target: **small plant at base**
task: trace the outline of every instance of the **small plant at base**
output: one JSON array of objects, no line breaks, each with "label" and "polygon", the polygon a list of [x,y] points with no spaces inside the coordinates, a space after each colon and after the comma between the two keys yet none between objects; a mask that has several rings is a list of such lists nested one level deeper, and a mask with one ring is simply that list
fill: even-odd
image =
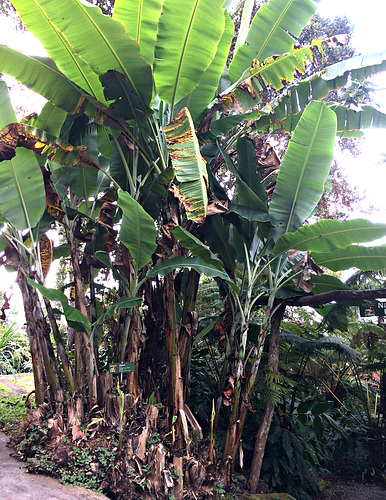
[{"label": "small plant at base", "polygon": [[147,476],[151,473],[151,469],[152,465],[150,464],[144,464],[142,467],[142,469],[145,475]]},{"label": "small plant at base", "polygon": [[213,491],[220,495],[221,495],[226,493],[223,483],[219,482],[214,486]]},{"label": "small plant at base", "polygon": [[178,484],[180,484],[181,476],[177,469],[174,466],[171,470],[171,475],[173,479],[177,481]]}]

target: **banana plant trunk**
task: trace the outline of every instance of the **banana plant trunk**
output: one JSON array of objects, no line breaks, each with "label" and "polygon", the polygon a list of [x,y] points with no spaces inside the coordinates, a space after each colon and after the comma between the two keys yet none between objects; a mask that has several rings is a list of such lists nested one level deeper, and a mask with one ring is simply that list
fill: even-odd
[{"label": "banana plant trunk", "polygon": [[178,345],[178,327],[176,315],[174,280],[171,272],[165,278],[166,337],[167,357],[168,406],[168,428],[172,432],[174,448],[176,452],[173,456],[173,465],[178,472],[180,477],[180,482],[174,483],[173,492],[176,500],[182,500],[183,496],[183,452],[183,435],[180,411],[183,411],[184,402],[183,393],[183,384],[181,374],[181,368],[180,353]]},{"label": "banana plant trunk", "polygon": [[23,299],[23,303],[27,326],[27,332],[29,340],[33,369],[35,388],[35,398],[37,406],[41,405],[46,398],[53,404],[62,403],[64,396],[60,374],[49,335],[50,330],[42,310],[39,298],[36,291],[28,284],[25,272],[19,271],[18,283]]},{"label": "banana plant trunk", "polygon": [[[256,492],[257,486],[259,481],[265,450],[267,440],[273,416],[275,405],[270,397],[266,402],[256,438],[249,478],[247,483],[248,489],[252,492]],[[269,348],[268,369],[273,373],[278,373],[279,363],[279,339],[280,325],[285,312],[285,306],[282,305],[273,312],[270,323],[270,339]]]},{"label": "banana plant trunk", "polygon": [[[97,399],[93,382],[94,368],[94,354],[92,350],[88,336],[83,332],[75,332],[75,377],[76,389],[83,393],[84,388],[85,376],[87,380],[90,404]],[[70,243],[70,251],[71,263],[75,286],[75,304],[77,308],[84,316],[88,317],[87,303],[83,280],[80,268],[80,255],[78,245],[76,239],[68,235]]]},{"label": "banana plant trunk", "polygon": [[192,347],[194,338],[197,332],[198,324],[198,317],[195,310],[200,274],[192,268],[189,273],[189,277],[187,287],[184,298],[184,305],[182,315],[182,322],[179,337],[179,348],[181,363],[181,374],[184,387],[184,395],[186,399],[187,384],[189,376]]}]

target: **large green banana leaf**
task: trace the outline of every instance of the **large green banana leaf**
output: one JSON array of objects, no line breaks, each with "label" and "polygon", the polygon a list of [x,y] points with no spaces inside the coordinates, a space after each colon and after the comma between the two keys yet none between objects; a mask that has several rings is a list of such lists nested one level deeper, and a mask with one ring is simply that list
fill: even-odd
[{"label": "large green banana leaf", "polygon": [[246,40],[247,44],[239,47],[233,59],[229,68],[229,74],[232,82],[237,82],[246,69],[250,67],[254,58],[260,62],[271,56],[284,53],[289,52],[295,41],[293,37],[297,37],[316,11],[319,0],[270,0],[269,4],[263,4],[255,15]]},{"label": "large green banana leaf", "polygon": [[[17,229],[22,230],[36,226],[43,214],[45,209],[45,191],[42,173],[38,162],[33,152],[21,148],[14,157],[9,161],[4,161],[0,162],[0,214]],[[7,88],[5,82],[0,81],[0,128],[4,127],[17,119],[12,108]]]},{"label": "large green banana leaf", "polygon": [[356,219],[343,222],[335,220],[322,220],[309,226],[301,227],[293,233],[287,233],[280,237],[273,249],[275,255],[285,252],[290,249],[294,249],[321,252],[333,252],[338,248],[344,248],[355,243],[362,243],[375,240],[381,238],[386,235],[386,224],[372,223],[365,219]]},{"label": "large green banana leaf", "polygon": [[323,193],[325,181],[329,171],[333,157],[336,128],[336,114],[321,102],[311,102],[305,110],[296,128],[280,167],[277,183],[270,203],[269,212],[279,224],[275,229],[275,239],[287,232],[294,232],[313,211]]},{"label": "large green banana leaf", "polygon": [[70,113],[75,113],[84,112],[96,122],[120,129],[124,128],[125,124],[113,117],[112,112],[104,105],[95,100],[75,85],[58,69],[53,60],[49,58],[35,57],[27,56],[13,49],[0,45],[0,71],[13,77],[18,81],[44,97],[55,105]]},{"label": "large green banana leaf", "polygon": [[194,121],[198,118],[215,96],[216,91],[218,87],[220,78],[226,64],[227,59],[232,40],[234,29],[234,24],[228,13],[224,11],[225,19],[225,28],[222,36],[219,42],[216,54],[213,60],[201,77],[198,86],[185,98],[180,101],[179,106],[188,108]]},{"label": "large green banana leaf", "polygon": [[141,54],[148,63],[152,66],[154,59],[154,49],[157,38],[158,24],[163,2],[160,0],[139,0],[135,1],[131,0],[116,0],[114,6],[113,15],[113,19],[122,22],[128,35],[139,43]]},{"label": "large green banana leaf", "polygon": [[363,271],[374,271],[386,269],[386,246],[366,247],[354,245],[348,247],[337,249],[332,252],[328,252],[322,253],[312,252],[311,255],[314,260],[318,265],[326,267],[334,271],[339,271],[355,267]]},{"label": "large green banana leaf", "polygon": [[119,239],[129,250],[136,264],[138,270],[150,262],[152,255],[156,248],[156,238],[157,232],[154,225],[154,221],[138,202],[133,199],[127,192],[118,191],[118,206],[122,209],[123,213],[121,227],[119,233]]},{"label": "large green banana leaf", "polygon": [[12,2],[25,26],[43,45],[49,57],[53,59],[60,70],[74,83],[99,101],[104,102],[103,90],[98,79],[98,75],[80,58],[63,34],[58,30],[53,21],[47,14],[41,2],[37,1],[23,0],[13,0]]},{"label": "large green banana leaf", "polygon": [[180,184],[178,188],[181,195],[181,200],[186,210],[188,218],[201,223],[206,217],[208,201],[207,192],[207,184],[208,180],[205,162],[201,155],[198,140],[195,133],[193,122],[188,109],[184,107],[169,124],[163,128],[166,137],[168,150],[175,172],[176,177]]},{"label": "large green banana leaf", "polygon": [[236,147],[238,160],[237,163],[237,169],[242,178],[250,188],[259,198],[262,202],[264,206],[264,212],[267,205],[266,192],[264,187],[260,181],[260,176],[256,171],[257,166],[256,163],[256,153],[252,141],[247,139],[244,135],[238,139]]},{"label": "large green banana leaf", "polygon": [[326,292],[334,290],[350,290],[350,286],[347,285],[336,277],[325,274],[319,276],[313,273],[310,280],[313,285],[315,285],[311,293],[315,295]]},{"label": "large green banana leaf", "polygon": [[199,83],[202,75],[214,59],[218,45],[223,33],[225,23],[222,6],[224,0],[184,0],[183,4],[178,0],[164,0],[162,13],[159,24],[158,38],[155,49],[155,71],[154,75],[157,92],[161,99],[173,106],[192,91]]},{"label": "large green banana leaf", "polygon": [[122,24],[108,16],[103,15],[98,7],[87,6],[75,0],[39,0],[38,2],[52,23],[67,41],[77,55],[86,62],[97,75],[101,75],[110,70],[115,70],[123,74],[130,83],[135,92],[142,100],[145,106],[149,106],[152,96],[152,76],[151,67],[140,54],[138,43],[127,35]]}]

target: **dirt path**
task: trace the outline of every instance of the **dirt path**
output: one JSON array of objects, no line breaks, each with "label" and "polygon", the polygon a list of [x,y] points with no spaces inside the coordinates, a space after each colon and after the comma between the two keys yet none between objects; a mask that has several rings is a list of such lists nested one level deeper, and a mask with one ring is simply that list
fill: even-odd
[{"label": "dirt path", "polygon": [[[18,374],[15,376],[13,375],[0,375],[0,384],[8,388],[14,394],[5,394],[4,396],[19,394],[25,394],[35,389],[34,388],[33,381],[27,381],[23,375],[24,374]],[[15,379],[16,376],[16,380]]]},{"label": "dirt path", "polygon": [[22,467],[22,463],[18,461],[10,456],[11,450],[6,446],[8,439],[4,433],[0,433],[0,494],[1,500],[43,500],[103,500],[108,498],[104,496],[82,487],[63,485],[57,480],[45,476],[28,474]]},{"label": "dirt path", "polygon": [[330,485],[324,492],[323,499],[326,500],[386,500],[386,485],[376,482],[356,482],[335,478],[334,483]]}]

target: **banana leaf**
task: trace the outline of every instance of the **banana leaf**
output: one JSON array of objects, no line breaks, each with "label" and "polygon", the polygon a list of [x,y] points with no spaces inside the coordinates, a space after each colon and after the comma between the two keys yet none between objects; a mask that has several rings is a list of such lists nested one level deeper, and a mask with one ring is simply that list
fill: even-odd
[{"label": "banana leaf", "polygon": [[122,209],[123,213],[121,227],[119,233],[119,239],[129,250],[136,264],[137,269],[140,269],[150,262],[152,255],[156,248],[156,238],[157,232],[154,224],[154,220],[147,213],[138,202],[133,199],[127,192],[119,191],[118,196],[118,206]]},{"label": "banana leaf", "polygon": [[181,196],[181,200],[186,210],[188,218],[201,223],[206,217],[208,201],[207,194],[207,188],[208,178],[206,169],[205,160],[202,158],[192,119],[187,108],[183,108],[169,124],[164,129],[169,153],[177,179],[180,183],[178,187]]},{"label": "banana leaf", "polygon": [[292,37],[297,37],[316,11],[319,0],[270,0],[269,4],[263,4],[257,12],[253,20],[246,40],[247,44],[240,46],[235,55],[229,68],[229,74],[232,82],[237,82],[246,69],[250,67],[254,59],[260,62],[264,61],[268,57],[278,54],[282,54],[289,52],[296,39]]},{"label": "banana leaf", "polygon": [[232,40],[234,29],[234,24],[228,13],[224,11],[225,19],[225,28],[218,45],[217,51],[213,60],[209,66],[202,75],[197,87],[187,96],[178,103],[178,108],[188,107],[194,121],[198,119],[200,115],[210,103],[214,97],[218,88],[220,78],[226,64],[228,55]]},{"label": "banana leaf", "polygon": [[208,277],[218,277],[228,282],[230,281],[227,273],[223,270],[219,270],[216,265],[211,265],[199,257],[194,257],[186,258],[182,256],[178,256],[173,258],[165,260],[155,266],[147,272],[146,277],[148,278],[152,278],[158,275],[165,276],[176,269],[183,268],[190,268],[195,269],[198,273],[203,274]]},{"label": "banana leaf", "polygon": [[49,58],[35,57],[27,56],[13,49],[0,45],[0,71],[11,76],[24,85],[53,103],[54,105],[71,114],[84,112],[96,122],[122,130],[127,124],[115,118],[107,106],[94,99],[75,85],[58,69],[53,60]]},{"label": "banana leaf", "polygon": [[327,252],[332,252],[339,248],[344,248],[355,243],[361,243],[375,240],[381,238],[386,235],[386,224],[372,223],[365,219],[357,219],[342,222],[335,220],[322,220],[309,226],[300,227],[295,233],[287,233],[280,237],[273,249],[275,255],[285,252],[290,249],[294,249],[306,251]]},{"label": "banana leaf", "polygon": [[376,271],[386,269],[386,246],[366,247],[354,245],[348,247],[337,249],[332,252],[312,252],[311,255],[314,260],[319,266],[323,266],[334,271],[339,271],[355,267],[363,271]]},{"label": "banana leaf", "polygon": [[213,60],[217,51],[218,45],[224,31],[225,19],[222,12],[223,0],[184,0],[183,7],[180,0],[164,0],[161,18],[159,24],[158,36],[155,51],[155,62],[154,75],[157,92],[161,99],[172,106],[194,90],[199,83],[203,73],[209,66]]},{"label": "banana leaf", "polygon": [[322,76],[323,80],[328,81],[334,80],[340,77],[348,77],[350,74],[352,80],[362,80],[369,77],[386,70],[386,51],[356,56],[331,65],[323,72]]},{"label": "banana leaf", "polygon": [[154,59],[154,51],[157,38],[158,24],[163,2],[160,0],[140,0],[136,1],[116,0],[114,4],[114,8],[112,18],[123,23],[127,35],[138,42],[141,54],[148,63],[152,66]]},{"label": "banana leaf", "polygon": [[[43,176],[38,162],[32,151],[21,149],[10,160],[0,161],[0,214],[17,229],[22,230],[36,226],[44,213],[46,200]],[[10,122],[17,120],[13,110],[5,82],[0,81],[0,127],[6,127]]]},{"label": "banana leaf", "polygon": [[51,289],[39,284],[32,280],[33,279],[27,278],[28,284],[38,289],[42,295],[46,298],[51,301],[60,302],[63,308],[63,312],[65,316],[69,326],[73,328],[78,332],[82,331],[89,335],[91,330],[91,326],[90,322],[86,316],[82,314],[79,310],[69,305],[67,296],[63,292],[59,290]]},{"label": "banana leaf", "polygon": [[34,151],[36,154],[45,156],[52,161],[63,165],[67,165],[73,167],[89,167],[95,170],[100,169],[99,164],[88,155],[86,146],[81,146],[75,147],[61,140],[57,137],[54,137],[42,130],[20,123],[11,123],[0,130],[0,161],[12,159],[16,153],[16,148],[22,147]]},{"label": "banana leaf", "polygon": [[330,168],[333,157],[336,128],[336,115],[323,102],[311,102],[305,110],[296,128],[280,167],[278,178],[269,209],[269,213],[278,223],[275,229],[275,240],[287,232],[294,232],[313,211],[324,191],[324,184]]},{"label": "banana leaf", "polygon": [[38,0],[39,4],[51,22],[67,41],[77,55],[99,76],[112,69],[123,74],[145,106],[149,105],[152,97],[153,83],[151,67],[140,54],[138,43],[127,35],[122,24],[108,16],[103,15],[98,7],[88,6],[76,0],[67,0],[63,2],[59,0]]},{"label": "banana leaf", "polygon": [[180,226],[177,226],[171,230],[175,238],[178,239],[183,247],[189,249],[192,255],[200,258],[211,266],[213,266],[220,270],[224,270],[221,260],[216,257],[207,246],[203,244],[200,240]]},{"label": "banana leaf", "polygon": [[320,276],[317,275],[312,273],[310,282],[315,286],[311,293],[316,295],[322,293],[335,290],[348,290],[351,288],[336,277],[324,274]]},{"label": "banana leaf", "polygon": [[36,128],[44,131],[53,136],[59,136],[60,134],[61,128],[66,118],[67,114],[66,112],[49,102],[47,102],[42,109],[33,125]]},{"label": "banana leaf", "polygon": [[97,75],[74,50],[66,38],[58,29],[51,18],[47,15],[41,2],[26,0],[13,0],[12,3],[19,15],[25,26],[43,45],[49,57],[53,59],[62,72],[66,75],[68,79],[99,101],[104,102],[103,89],[102,89]]}]

